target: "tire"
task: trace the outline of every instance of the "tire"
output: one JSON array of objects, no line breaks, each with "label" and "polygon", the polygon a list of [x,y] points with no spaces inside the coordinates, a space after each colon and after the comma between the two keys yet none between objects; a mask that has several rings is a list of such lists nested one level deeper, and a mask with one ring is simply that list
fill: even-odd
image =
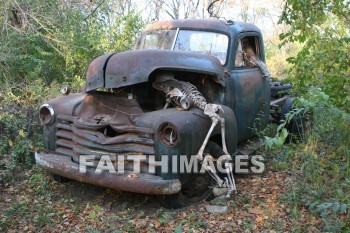
[{"label": "tire", "polygon": [[53,174],[51,173],[52,178],[59,183],[66,183],[70,181],[70,179],[56,174]]},{"label": "tire", "polygon": [[[189,205],[194,205],[206,200],[210,200],[215,197],[212,191],[212,187],[215,186],[215,181],[207,171],[203,174],[191,174],[187,180],[182,184],[182,188],[180,192],[176,194],[172,195],[166,195],[160,196],[161,200],[161,203],[165,208],[174,209],[182,208]],[[205,153],[209,153],[211,155],[215,158],[217,158],[224,154],[220,146],[213,142],[209,141],[205,149]]]},{"label": "tire", "polygon": [[[306,139],[306,133],[308,125],[310,121],[310,115],[308,112],[302,111],[300,113],[295,115],[290,121],[289,123],[286,123],[285,127],[288,131],[288,135],[285,141],[286,143],[297,142],[304,142]],[[293,108],[292,103],[290,98],[288,98],[284,104],[282,108],[280,123],[286,121],[286,114],[293,110]]]},{"label": "tire", "polygon": [[285,91],[288,90],[292,88],[292,85],[291,84],[287,84],[283,85],[278,82],[274,82],[272,86],[272,82],[270,87],[271,93],[271,95],[274,96],[279,95],[277,94],[281,91]]}]

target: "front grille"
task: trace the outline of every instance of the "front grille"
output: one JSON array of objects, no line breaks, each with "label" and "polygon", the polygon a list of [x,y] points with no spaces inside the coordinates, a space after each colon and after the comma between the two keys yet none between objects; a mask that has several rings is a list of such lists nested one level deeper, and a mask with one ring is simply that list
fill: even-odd
[{"label": "front grille", "polygon": [[73,161],[78,162],[79,158],[78,154],[75,153],[73,149],[74,147],[73,136],[74,138],[73,129],[73,123],[75,118],[71,116],[59,115],[57,117],[58,124],[57,122],[56,129],[57,127],[56,134],[56,149],[55,151],[60,154],[71,157]]},{"label": "front grille", "polygon": [[55,151],[60,154],[71,157],[73,161],[79,163],[79,157],[82,155],[94,155],[96,159],[93,166],[96,167],[101,156],[105,155],[109,155],[115,165],[118,163],[117,156],[123,155],[126,159],[124,167],[125,170],[129,170],[133,168],[131,161],[127,161],[128,159],[132,160],[133,156],[146,156],[141,162],[141,172],[148,172],[148,167],[153,165],[148,163],[151,159],[154,161],[155,152],[154,149],[153,131],[151,129],[129,126],[117,127],[112,137],[106,135],[107,131],[111,133],[112,128],[108,125],[103,125],[97,129],[93,130],[96,125],[93,127],[87,123],[81,122],[77,117],[64,115],[58,115],[57,118],[56,143],[56,147]]}]

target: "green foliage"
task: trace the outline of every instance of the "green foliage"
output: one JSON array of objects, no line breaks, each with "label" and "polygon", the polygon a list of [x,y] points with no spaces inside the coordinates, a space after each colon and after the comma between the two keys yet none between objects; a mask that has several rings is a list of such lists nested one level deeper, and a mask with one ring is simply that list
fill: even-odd
[{"label": "green foliage", "polygon": [[282,148],[268,151],[275,154],[272,159],[278,168],[287,169],[298,177],[298,185],[290,188],[290,194],[285,197],[284,201],[288,202],[294,215],[300,213],[299,209],[303,206],[318,217],[322,219],[325,229],[335,229],[335,231],[344,231],[349,230],[348,224],[350,219],[346,218],[349,211],[350,201],[350,149],[349,145],[350,131],[350,115],[346,112],[332,105],[330,97],[319,89],[315,88],[309,91],[304,97],[295,98],[295,108],[302,107],[312,112],[312,127],[309,131],[305,142],[297,145],[286,145]]},{"label": "green foliage", "polygon": [[282,44],[295,41],[303,43],[303,47],[297,55],[289,58],[288,60],[292,65],[289,71],[295,87],[300,93],[305,94],[311,86],[322,88],[331,98],[331,103],[348,111],[350,110],[350,53],[349,55],[350,45],[349,33],[350,25],[350,1],[332,1],[328,0],[310,1],[286,0],[285,8],[279,21],[289,25],[290,29],[287,33],[281,34]]},{"label": "green foliage", "polygon": [[[338,108],[334,107],[331,103],[331,98],[319,88],[311,88],[305,97],[298,97],[293,99],[294,105],[293,103],[294,108],[286,114],[286,120],[281,123],[277,128],[274,137],[265,136],[265,146],[270,149],[275,148],[280,148],[284,143],[289,133],[285,126],[292,121],[297,115],[309,112],[313,115],[312,122],[313,127],[309,130],[313,137],[317,137],[317,140],[321,140],[330,144],[346,145],[347,141],[350,137],[350,124],[349,126],[350,117],[348,113]],[[338,125],[344,126],[339,128]]]},{"label": "green foliage", "polygon": [[21,85],[17,84],[10,87],[5,85],[1,89],[5,92],[0,92],[0,98],[1,102],[0,111],[0,162],[0,181],[2,176],[7,176],[2,174],[1,170],[16,171],[22,167],[28,168],[34,163],[34,152],[37,148],[41,147],[44,140],[41,125],[38,118],[38,109],[44,100],[57,95],[58,86],[54,81],[50,87],[45,87],[42,80],[37,80],[32,84],[25,82]]},{"label": "green foliage", "polygon": [[284,44],[283,46],[279,46],[280,40],[277,38],[271,38],[265,42],[265,47],[266,63],[269,69],[269,71],[273,79],[276,79],[276,81],[288,78],[288,71],[292,65],[287,61],[288,58],[292,56],[296,56],[299,50],[300,51],[302,47],[299,43],[292,43]]},{"label": "green foliage", "polygon": [[118,1],[105,1],[97,3],[80,1],[61,1],[51,0],[47,1],[31,0],[5,0],[0,2],[0,23],[2,27],[0,31],[0,156],[0,177],[2,169],[14,170],[18,165],[27,167],[34,163],[34,152],[37,148],[42,146],[43,138],[43,133],[38,117],[38,108],[44,102],[59,95],[59,87],[61,83],[69,84],[73,87],[73,91],[78,91],[84,82],[86,69],[91,61],[98,56],[106,53],[123,51],[132,48],[135,36],[144,25],[139,14],[131,10],[127,11],[121,11],[112,4],[123,4]]},{"label": "green foliage", "polygon": [[285,39],[285,42],[290,41],[295,41],[304,42],[314,35],[316,35],[322,32],[322,30],[325,26],[331,28],[330,25],[327,25],[327,22],[331,16],[335,16],[337,25],[332,25],[336,27],[341,26],[341,28],[348,27],[350,24],[350,1],[340,1],[338,0],[334,1],[328,0],[306,1],[290,0],[286,0],[283,12],[280,18],[280,22],[284,22],[290,26],[290,30],[286,33],[280,35],[281,39]]},{"label": "green foliage", "polygon": [[0,23],[5,26],[1,32],[0,52],[1,56],[0,65],[3,71],[0,75],[0,83],[22,82],[24,79],[32,81],[38,79],[46,80],[47,85],[54,80],[60,82],[72,82],[75,75],[83,77],[89,62],[97,56],[110,52],[118,52],[130,49],[135,36],[144,25],[139,15],[133,11],[121,14],[112,8],[107,0],[101,5],[92,3],[72,2],[49,1],[5,0],[0,3],[0,9],[4,9],[0,12]]},{"label": "green foliage", "polygon": [[[305,114],[309,111],[309,109],[304,107],[302,104],[300,107],[297,107],[293,109],[285,115],[285,120],[283,120],[281,124],[277,126],[276,133],[273,137],[267,136],[265,134],[264,139],[265,141],[264,145],[269,149],[282,147],[284,143],[285,143],[287,138],[292,132],[288,132],[287,125],[291,123],[294,119],[296,119]],[[308,122],[301,122],[306,124]]]},{"label": "green foliage", "polygon": [[335,146],[335,149],[339,149],[339,148],[344,146],[348,146],[348,141],[350,137],[350,115],[343,110],[336,107],[332,104],[332,100],[327,94],[323,92],[318,88],[314,88],[309,90],[308,94],[304,98],[302,97],[296,98],[296,106],[302,106],[307,109],[311,111],[313,116],[312,121],[313,128],[312,129],[313,136],[317,140],[324,142],[331,146]]},{"label": "green foliage", "polygon": [[288,132],[286,128],[284,128],[286,123],[286,121],[278,126],[276,135],[273,137],[265,136],[265,146],[270,149],[275,148],[273,147],[277,148],[281,147],[284,143],[288,135]]}]

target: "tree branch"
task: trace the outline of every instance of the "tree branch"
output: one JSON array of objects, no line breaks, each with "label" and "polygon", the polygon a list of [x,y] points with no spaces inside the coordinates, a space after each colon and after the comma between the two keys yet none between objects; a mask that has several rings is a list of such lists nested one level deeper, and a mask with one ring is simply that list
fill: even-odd
[{"label": "tree branch", "polygon": [[92,12],[81,21],[85,21],[94,14],[97,10],[105,1],[106,0],[102,0]]}]

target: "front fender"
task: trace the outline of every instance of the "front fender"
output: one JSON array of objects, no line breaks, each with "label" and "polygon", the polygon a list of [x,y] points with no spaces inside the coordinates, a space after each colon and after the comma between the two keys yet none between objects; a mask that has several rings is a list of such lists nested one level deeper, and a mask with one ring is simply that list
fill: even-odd
[{"label": "front fender", "polygon": [[46,103],[52,106],[55,112],[55,113],[60,114],[72,116],[74,115],[75,111],[79,106],[82,102],[84,98],[86,95],[82,93],[75,93],[67,96],[61,96],[51,100],[47,101]]},{"label": "front fender", "polygon": [[[138,120],[136,124],[140,127],[145,127],[154,129],[155,133],[155,144],[156,160],[160,161],[162,155],[166,155],[170,157],[174,156],[185,155],[187,156],[196,155],[208,132],[212,121],[208,116],[204,115],[202,110],[195,108],[188,111],[181,111],[175,108],[168,109],[151,112],[143,114]],[[222,106],[224,112],[222,116],[225,120],[225,127],[226,131],[225,135],[228,152],[232,155],[236,152],[237,146],[237,135],[235,114],[228,106]],[[176,127],[179,134],[179,141],[173,146],[168,146],[163,143],[160,138],[159,131],[160,126],[165,123],[170,123]],[[158,174],[167,179],[179,178],[179,175],[175,173],[167,173],[165,174]],[[221,135],[221,131],[220,124],[217,124],[211,136]],[[172,164],[172,159],[168,159],[170,168]]]},{"label": "front fender", "polygon": [[79,93],[75,93],[67,96],[61,96],[54,99],[52,99],[46,102],[46,104],[49,104],[54,110],[55,114],[55,118],[54,122],[50,125],[46,125],[44,129],[45,139],[45,148],[49,150],[54,151],[56,147],[56,133],[57,115],[66,115],[71,116],[75,115],[75,113],[76,109],[80,106],[85,96],[85,94]]}]

